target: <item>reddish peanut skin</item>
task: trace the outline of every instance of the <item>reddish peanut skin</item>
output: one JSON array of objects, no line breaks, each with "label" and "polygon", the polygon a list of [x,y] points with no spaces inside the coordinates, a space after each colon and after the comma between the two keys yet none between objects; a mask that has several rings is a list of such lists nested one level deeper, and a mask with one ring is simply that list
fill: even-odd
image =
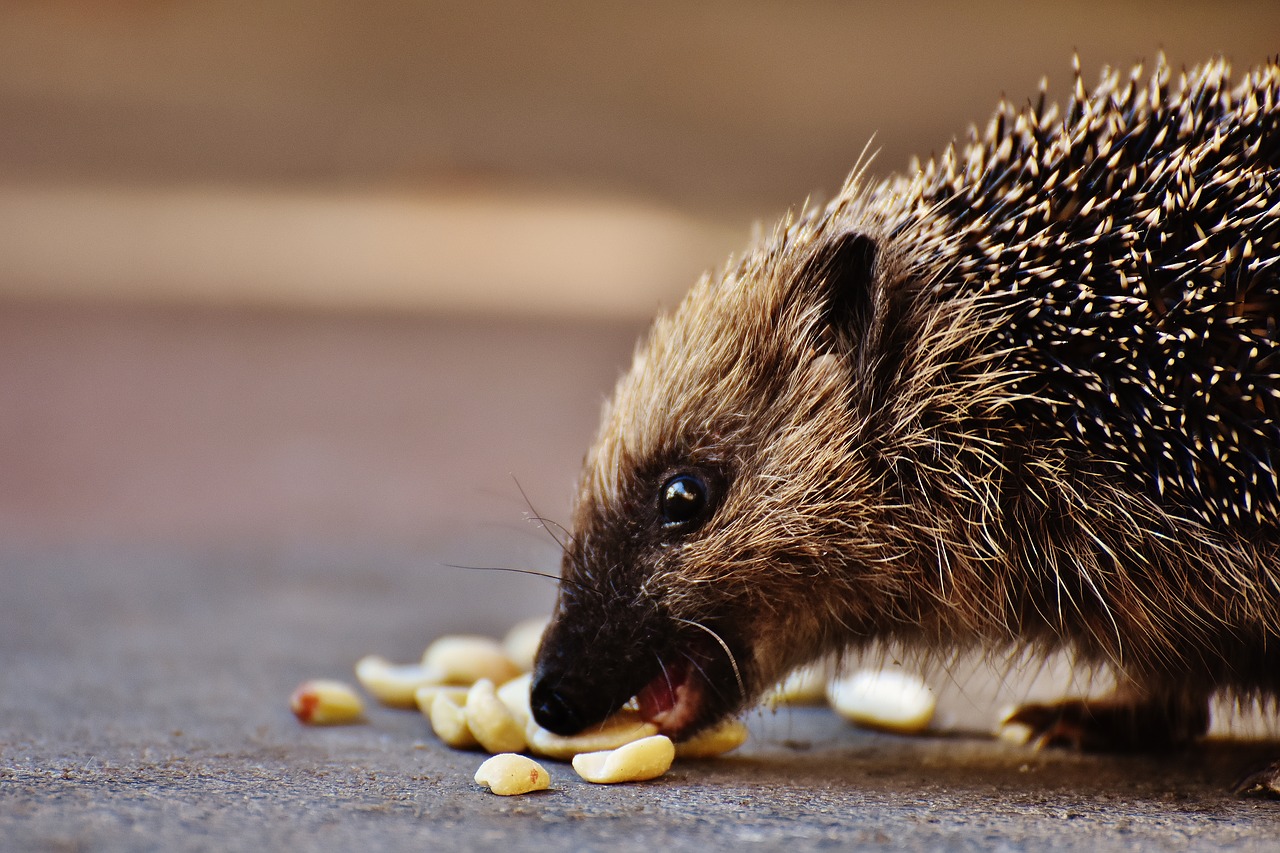
[{"label": "reddish peanut skin", "polygon": [[363,718],[363,706],[353,689],[341,682],[322,679],[306,681],[297,687],[290,698],[291,709],[300,722],[309,725],[334,725],[357,722]]},{"label": "reddish peanut skin", "polygon": [[300,687],[291,698],[291,708],[296,717],[303,723],[311,723],[320,698],[312,692],[305,691]]}]

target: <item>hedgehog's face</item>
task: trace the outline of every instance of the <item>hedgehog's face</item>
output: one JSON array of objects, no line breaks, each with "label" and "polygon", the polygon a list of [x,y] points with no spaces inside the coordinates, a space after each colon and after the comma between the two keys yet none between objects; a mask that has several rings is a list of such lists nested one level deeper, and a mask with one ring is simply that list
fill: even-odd
[{"label": "hedgehog's face", "polygon": [[833,287],[860,288],[859,295],[840,294],[841,310],[853,316],[865,300],[869,317],[873,244],[859,234],[834,237],[824,251],[796,259],[782,250],[761,254],[719,283],[700,282],[674,316],[660,320],[606,410],[601,433],[587,460],[566,552],[557,610],[539,651],[532,697],[534,716],[543,727],[567,735],[597,723],[635,696],[644,715],[673,737],[684,736],[747,704],[788,670],[829,648],[833,633],[856,631],[870,600],[842,602],[841,588],[856,571],[849,555],[833,551],[834,526],[858,525],[832,509],[848,492],[872,488],[855,439],[864,420],[848,402],[855,372],[831,325]]}]

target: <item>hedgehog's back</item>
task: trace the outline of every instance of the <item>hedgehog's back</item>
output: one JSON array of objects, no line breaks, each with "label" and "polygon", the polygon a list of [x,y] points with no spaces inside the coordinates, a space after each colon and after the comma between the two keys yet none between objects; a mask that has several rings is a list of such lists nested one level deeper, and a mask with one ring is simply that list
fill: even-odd
[{"label": "hedgehog's back", "polygon": [[1215,527],[1248,528],[1280,537],[1280,225],[1280,66],[1272,62],[1232,89],[1224,63],[1197,69],[1171,92],[1163,65],[1144,83],[1137,70],[1126,82],[1110,75],[1091,97],[1080,87],[1064,120],[1038,105],[1018,112],[1002,107],[983,138],[927,167],[917,185],[920,209],[931,208],[938,233],[926,238],[949,282],[991,294],[1003,320],[992,336],[995,345],[1010,349],[1012,366],[1029,370],[1021,415],[1044,435],[1062,435],[1084,457],[1113,470],[1175,512],[1185,512]]}]

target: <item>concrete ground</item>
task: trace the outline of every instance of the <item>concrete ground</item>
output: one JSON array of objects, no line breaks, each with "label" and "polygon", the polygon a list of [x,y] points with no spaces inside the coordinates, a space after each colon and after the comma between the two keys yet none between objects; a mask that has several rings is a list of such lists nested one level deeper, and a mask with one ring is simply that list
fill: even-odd
[{"label": "concrete ground", "polygon": [[[0,472],[0,850],[449,849],[691,849],[1274,850],[1280,833],[1280,804],[1230,797],[1230,783],[1280,749],[1280,743],[1218,738],[1186,753],[1162,758],[1036,753],[973,733],[911,739],[856,731],[820,708],[752,714],[753,739],[739,753],[716,761],[681,764],[655,783],[592,787],[555,762],[551,791],[519,799],[489,796],[470,781],[481,756],[440,746],[419,714],[374,708],[363,726],[304,728],[288,713],[287,695],[304,677],[350,677],[350,664],[369,651],[412,660],[435,635],[459,631],[500,632],[519,618],[548,610],[554,585],[536,577],[447,567],[458,564],[555,570],[555,551],[543,532],[526,523],[515,476],[539,510],[559,519],[600,399],[630,351],[634,327],[191,311],[100,310],[10,305],[0,307]],[[995,715],[982,685],[953,685],[946,716],[970,731]]]}]

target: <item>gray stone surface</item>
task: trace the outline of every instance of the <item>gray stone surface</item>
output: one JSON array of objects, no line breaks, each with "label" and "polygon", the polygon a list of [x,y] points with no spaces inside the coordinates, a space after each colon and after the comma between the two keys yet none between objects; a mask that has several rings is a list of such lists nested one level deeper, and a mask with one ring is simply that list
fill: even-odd
[{"label": "gray stone surface", "polygon": [[1275,804],[1229,798],[1225,787],[1275,745],[1217,742],[1164,759],[1040,753],[973,737],[911,739],[857,732],[823,709],[796,709],[752,716],[753,742],[732,758],[680,765],[657,782],[610,788],[579,781],[566,764],[551,763],[553,790],[525,798],[495,798],[471,783],[480,756],[440,746],[418,713],[372,708],[367,724],[324,729],[303,727],[287,712],[286,697],[294,684],[311,675],[345,676],[353,659],[371,649],[407,658],[442,626],[498,630],[504,614],[518,612],[529,579],[466,581],[438,570],[424,571],[420,555],[389,552],[91,551],[5,553],[0,638],[6,661],[0,683],[0,846],[12,849],[283,849],[338,848],[527,849],[774,849],[795,844],[807,849],[1274,849],[1280,814]]}]

